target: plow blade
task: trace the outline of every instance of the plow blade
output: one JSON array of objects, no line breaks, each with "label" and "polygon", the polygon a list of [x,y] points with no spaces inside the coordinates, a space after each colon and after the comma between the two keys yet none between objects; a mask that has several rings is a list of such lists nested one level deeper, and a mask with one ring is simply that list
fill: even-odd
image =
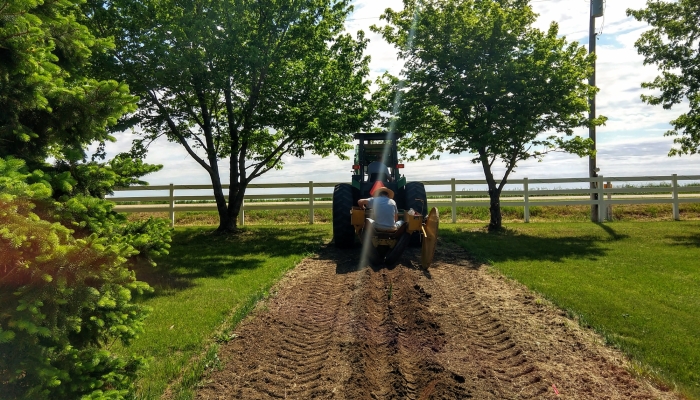
[{"label": "plow blade", "polygon": [[428,216],[423,227],[423,234],[424,236],[422,245],[421,260],[422,267],[426,269],[429,268],[433,260],[434,255],[437,242],[438,229],[439,223],[439,216],[437,208],[433,207],[428,215]]}]

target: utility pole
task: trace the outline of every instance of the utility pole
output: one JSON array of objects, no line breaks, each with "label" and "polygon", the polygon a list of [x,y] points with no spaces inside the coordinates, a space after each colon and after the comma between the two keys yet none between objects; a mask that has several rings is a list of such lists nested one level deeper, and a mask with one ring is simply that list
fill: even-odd
[{"label": "utility pole", "polygon": [[[589,36],[589,54],[595,54],[596,44],[595,19],[603,15],[604,7],[603,0],[591,0],[590,5]],[[596,165],[596,154],[589,157],[589,177],[594,178],[598,176],[599,169]],[[596,118],[596,101],[594,93],[589,100],[589,117],[591,121]],[[596,127],[590,124],[589,131],[589,137],[593,142],[593,150],[597,150],[596,137]],[[591,204],[591,222],[603,222],[598,220],[598,204]],[[598,196],[596,191],[597,185],[593,180],[590,184],[591,193],[590,198],[592,202],[598,200]],[[589,79],[589,85],[596,86],[596,62],[594,58],[592,75]]]}]

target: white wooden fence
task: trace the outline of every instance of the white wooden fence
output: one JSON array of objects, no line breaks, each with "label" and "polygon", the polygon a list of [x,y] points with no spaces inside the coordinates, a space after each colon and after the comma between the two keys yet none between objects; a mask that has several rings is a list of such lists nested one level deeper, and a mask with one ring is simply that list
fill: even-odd
[{"label": "white wooden fence", "polygon": [[[609,206],[616,204],[636,204],[671,203],[673,207],[673,218],[679,220],[679,203],[700,203],[700,186],[683,186],[679,182],[700,181],[700,175],[674,175],[668,176],[613,177],[540,179],[509,179],[501,195],[501,207],[513,206],[524,207],[524,222],[530,222],[530,206],[598,205],[598,220],[602,221],[609,217]],[[171,185],[138,186],[116,189],[114,196],[106,199],[117,203],[115,210],[121,212],[169,212],[172,227],[175,222],[175,212],[190,211],[216,211],[213,195],[175,195],[175,191],[212,190],[212,185]],[[239,218],[239,224],[244,226],[246,210],[305,209],[309,211],[309,223],[314,224],[314,209],[332,208],[332,202],[315,200],[332,197],[331,189],[338,183],[308,181],[308,183],[284,183],[250,184],[247,189],[263,189],[266,194],[247,194]],[[483,189],[486,185],[485,180],[461,180],[454,178],[447,180],[424,181],[430,206],[451,206],[452,222],[456,222],[457,207],[473,206],[489,207],[488,191]],[[153,196],[121,196],[127,191],[167,191],[169,195]],[[569,189],[538,187],[532,185],[550,185],[565,185],[578,184],[586,187]],[[644,182],[654,186],[616,187],[616,182]],[[144,202],[165,202],[168,204],[140,204]],[[271,189],[283,189],[288,193],[276,193]],[[595,189],[590,189],[590,182],[595,182]],[[668,187],[659,187],[658,184],[668,184]],[[182,203],[194,201],[210,203]],[[450,190],[438,190],[440,186]],[[223,185],[225,191],[229,185]],[[325,189],[320,192],[314,189]],[[471,190],[476,187],[481,190]]]}]

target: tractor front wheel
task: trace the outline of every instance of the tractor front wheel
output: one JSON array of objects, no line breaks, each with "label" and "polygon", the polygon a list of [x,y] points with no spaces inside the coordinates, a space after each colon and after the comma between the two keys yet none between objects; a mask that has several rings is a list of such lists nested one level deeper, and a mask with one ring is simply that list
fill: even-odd
[{"label": "tractor front wheel", "polygon": [[352,226],[350,212],[354,204],[353,187],[349,184],[342,183],[335,186],[333,194],[332,206],[333,212],[333,236],[336,247],[343,248],[348,248],[353,246],[355,237],[354,227]]}]

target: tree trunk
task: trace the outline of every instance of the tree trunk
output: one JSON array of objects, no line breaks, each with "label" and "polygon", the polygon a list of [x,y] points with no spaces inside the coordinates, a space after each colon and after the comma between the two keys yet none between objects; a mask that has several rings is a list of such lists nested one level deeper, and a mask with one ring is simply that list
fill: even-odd
[{"label": "tree trunk", "polygon": [[490,220],[488,228],[489,231],[499,231],[502,227],[502,217],[500,203],[500,191],[496,188],[491,188],[491,184],[489,184],[490,210]]},{"label": "tree trunk", "polygon": [[234,189],[229,189],[229,201],[227,211],[228,216],[227,225],[225,232],[232,233],[238,231],[237,224],[238,218],[240,214],[243,203],[245,193],[246,185],[240,184],[234,185],[229,186]]},{"label": "tree trunk", "polygon": [[232,216],[228,211],[225,215],[220,215],[220,222],[218,227],[215,232],[217,233],[226,234],[233,233],[237,232],[236,217]]},{"label": "tree trunk", "polygon": [[[223,211],[217,199],[217,207],[219,211],[220,224],[216,231],[218,233],[225,234],[236,233],[238,230],[237,224],[239,215],[241,211],[247,186],[246,177],[240,173],[237,157],[232,156],[230,161],[231,167],[229,179],[229,200],[227,205],[225,201],[223,203]],[[223,196],[223,191],[221,191],[221,198],[225,200]],[[221,189],[221,184],[217,185]],[[215,198],[216,196],[216,187],[215,189]]]},{"label": "tree trunk", "polygon": [[500,197],[502,185],[498,187],[492,173],[491,168],[486,150],[483,148],[478,151],[488,187],[488,191],[490,199],[490,221],[488,227],[488,231],[496,231],[502,229],[502,218],[500,204]]},{"label": "tree trunk", "polygon": [[215,232],[218,233],[231,233],[236,231],[235,220],[234,216],[232,225],[232,220],[223,190],[222,185],[218,171],[218,169],[212,169],[210,176],[217,207],[217,211],[219,216],[219,226]]},{"label": "tree trunk", "polygon": [[231,233],[236,231],[235,216],[232,223],[231,213],[229,211],[223,191],[221,183],[217,176],[215,180],[213,175],[212,180],[214,195],[217,205],[217,210],[219,217],[219,226],[215,232],[220,233]]}]

